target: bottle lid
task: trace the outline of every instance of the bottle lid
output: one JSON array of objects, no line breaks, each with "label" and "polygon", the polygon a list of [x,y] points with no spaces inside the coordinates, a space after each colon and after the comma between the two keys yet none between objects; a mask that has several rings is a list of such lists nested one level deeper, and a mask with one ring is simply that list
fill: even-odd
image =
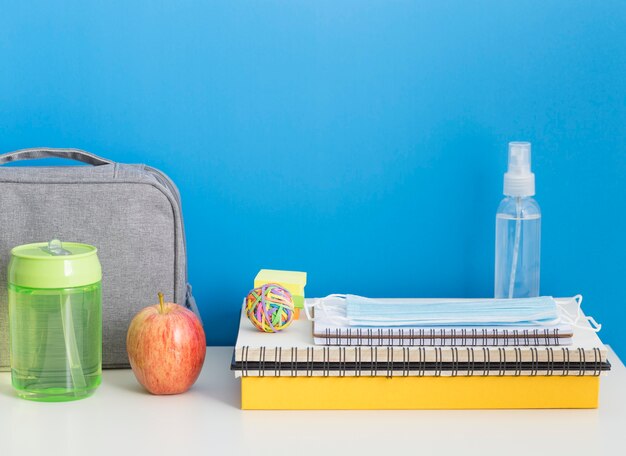
[{"label": "bottle lid", "polygon": [[504,194],[508,196],[521,197],[535,195],[535,175],[531,171],[531,144],[528,142],[510,142],[508,156],[508,169],[504,176]]},{"label": "bottle lid", "polygon": [[98,259],[96,247],[86,244],[68,242],[64,243],[56,239],[48,242],[21,245],[12,249],[8,275],[8,282],[14,285],[31,288],[54,289],[68,288],[84,286],[100,282],[102,277],[101,267]]}]

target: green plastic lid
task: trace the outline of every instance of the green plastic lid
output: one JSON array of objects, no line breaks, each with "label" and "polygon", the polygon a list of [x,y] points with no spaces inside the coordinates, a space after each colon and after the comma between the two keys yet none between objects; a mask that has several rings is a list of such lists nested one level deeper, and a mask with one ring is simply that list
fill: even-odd
[{"label": "green plastic lid", "polygon": [[24,287],[49,289],[70,288],[84,286],[100,282],[102,277],[101,267],[97,254],[97,248],[88,244],[74,243],[62,243],[56,239],[48,242],[21,245],[12,249],[8,273],[8,281],[12,284]]}]

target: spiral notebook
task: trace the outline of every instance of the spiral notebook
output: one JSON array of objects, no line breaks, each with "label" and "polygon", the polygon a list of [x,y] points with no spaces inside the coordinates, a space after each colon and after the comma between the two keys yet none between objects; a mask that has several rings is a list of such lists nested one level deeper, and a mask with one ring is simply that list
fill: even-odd
[{"label": "spiral notebook", "polygon": [[[586,376],[535,376],[499,377],[495,376],[477,377],[395,377],[391,379],[380,377],[248,377],[241,378],[241,408],[263,410],[334,410],[357,409],[376,410],[387,409],[499,409],[576,408],[597,408],[600,377]],[[268,391],[279,391],[280,394],[268,395]]]},{"label": "spiral notebook", "polygon": [[322,319],[316,319],[313,326],[314,343],[318,345],[359,346],[470,346],[475,347],[486,346],[560,346],[572,344],[573,331],[571,325],[557,325],[546,327],[506,327],[422,327],[384,328],[380,327],[356,328],[338,326]]},{"label": "spiral notebook", "polygon": [[541,344],[522,346],[501,345],[477,346],[470,345],[442,346],[350,346],[342,345],[320,346],[314,344],[313,323],[305,318],[295,321],[285,330],[274,334],[258,332],[247,320],[246,315],[242,311],[238,336],[231,367],[237,376],[447,376],[592,375],[596,375],[611,368],[606,356],[608,352],[594,331],[576,328],[572,329],[571,345],[557,347]]}]

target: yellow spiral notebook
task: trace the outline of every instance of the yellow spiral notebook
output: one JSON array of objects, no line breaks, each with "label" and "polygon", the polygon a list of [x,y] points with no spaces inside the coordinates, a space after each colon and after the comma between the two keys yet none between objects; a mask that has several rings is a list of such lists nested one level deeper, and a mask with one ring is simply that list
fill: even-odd
[{"label": "yellow spiral notebook", "polygon": [[597,408],[600,376],[532,376],[430,377],[417,377],[241,377],[241,408],[245,410],[352,410],[449,409],[536,409],[559,408]]}]

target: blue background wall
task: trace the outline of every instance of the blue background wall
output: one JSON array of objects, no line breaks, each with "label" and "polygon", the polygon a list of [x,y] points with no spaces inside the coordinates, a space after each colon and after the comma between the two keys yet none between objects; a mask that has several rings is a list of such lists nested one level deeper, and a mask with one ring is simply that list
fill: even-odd
[{"label": "blue background wall", "polygon": [[626,354],[626,343],[619,328],[626,322],[626,184],[626,4],[622,2],[546,2],[346,1],[91,2],[65,1],[62,7],[45,1],[3,4],[0,16],[0,150],[40,145],[80,147],[122,162],[145,162],[164,170],[179,184],[183,197],[189,245],[190,275],[204,318],[221,320],[208,335],[209,344],[231,344],[235,341],[238,306],[261,267],[308,270],[308,296],[347,291],[370,296],[491,296],[493,287],[494,221],[506,165],[506,145],[509,140],[532,140],[539,201],[543,210],[542,293],[556,295],[585,294],[585,309],[605,325],[602,338]]}]

